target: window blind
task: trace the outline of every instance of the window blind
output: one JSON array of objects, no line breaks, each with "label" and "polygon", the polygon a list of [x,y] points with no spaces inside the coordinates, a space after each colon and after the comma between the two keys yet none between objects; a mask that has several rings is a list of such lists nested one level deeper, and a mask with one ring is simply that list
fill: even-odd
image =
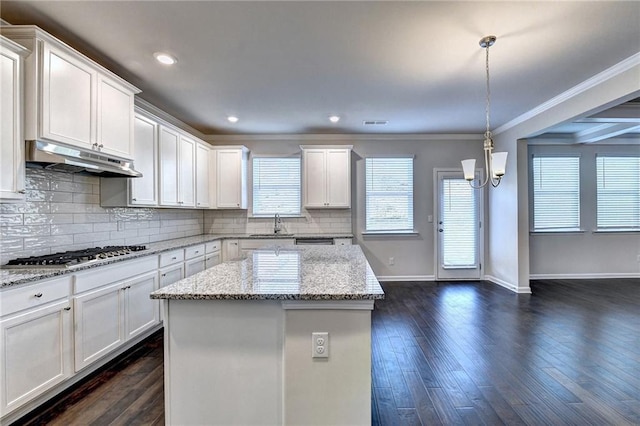
[{"label": "window blind", "polygon": [[533,157],[533,197],[534,201],[533,216],[533,229],[537,231],[555,231],[580,230],[580,174],[579,170],[580,158],[573,156],[552,157],[548,156]]},{"label": "window blind", "polygon": [[442,267],[447,268],[473,268],[477,266],[478,260],[478,213],[477,190],[471,187],[465,179],[459,178],[444,178],[441,184],[440,203],[440,217],[442,233]]},{"label": "window blind", "polygon": [[597,189],[597,229],[635,229],[640,228],[640,157],[596,156]]},{"label": "window blind", "polygon": [[277,213],[283,215],[300,215],[301,199],[300,158],[254,157],[252,161],[253,169],[253,214],[257,216],[271,216]]},{"label": "window blind", "polygon": [[413,231],[413,158],[367,158],[365,162],[366,196],[366,231]]}]

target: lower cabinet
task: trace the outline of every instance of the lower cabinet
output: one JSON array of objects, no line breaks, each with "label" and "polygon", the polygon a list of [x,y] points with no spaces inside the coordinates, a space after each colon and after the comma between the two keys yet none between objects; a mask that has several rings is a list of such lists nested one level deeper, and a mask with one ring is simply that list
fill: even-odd
[{"label": "lower cabinet", "polygon": [[[158,288],[157,258],[150,259],[128,265],[123,264],[122,269],[100,271],[102,267],[84,274],[80,285],[100,282],[113,271],[114,281],[78,294],[73,297],[75,322],[75,372],[79,371],[136,336],[151,328],[159,322],[159,311],[157,302],[149,298],[149,294]],[[117,274],[130,276],[117,278]]]},{"label": "lower cabinet", "polygon": [[2,369],[2,377],[0,389],[0,416],[3,416],[70,377],[73,373],[73,346],[72,333],[73,327],[71,307],[68,298],[40,307],[34,308],[0,321],[0,330],[2,342],[0,354],[0,365]]}]

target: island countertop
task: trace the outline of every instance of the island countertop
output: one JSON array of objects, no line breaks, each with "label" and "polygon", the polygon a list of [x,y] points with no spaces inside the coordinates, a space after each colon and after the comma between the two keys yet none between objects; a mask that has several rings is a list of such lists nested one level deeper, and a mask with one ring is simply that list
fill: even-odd
[{"label": "island countertop", "polygon": [[205,300],[371,300],[384,298],[384,293],[359,245],[351,246],[298,246],[275,249],[266,248],[255,250],[245,258],[223,263],[150,293],[152,299]]}]

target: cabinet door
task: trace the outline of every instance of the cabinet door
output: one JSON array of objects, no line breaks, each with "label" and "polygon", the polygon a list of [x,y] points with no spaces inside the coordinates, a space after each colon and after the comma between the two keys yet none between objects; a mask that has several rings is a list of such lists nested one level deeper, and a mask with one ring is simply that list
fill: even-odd
[{"label": "cabinet door", "polygon": [[205,260],[204,256],[202,256],[197,258],[185,261],[185,277],[188,277],[204,270],[205,268]]},{"label": "cabinet door", "polygon": [[180,263],[160,270],[160,278],[159,287],[163,287],[174,283],[184,278],[184,265],[182,261]]},{"label": "cabinet door", "polygon": [[240,249],[238,240],[224,240],[223,245],[223,261],[227,261],[231,260],[236,259],[240,256]]},{"label": "cabinet door", "polygon": [[243,208],[242,198],[243,182],[242,175],[243,171],[242,164],[243,159],[241,150],[230,150],[222,149],[217,151],[217,165],[216,169],[217,177],[217,207],[222,208]]},{"label": "cabinet door", "polygon": [[154,206],[158,204],[157,190],[158,188],[157,181],[158,139],[158,126],[156,122],[139,115],[135,117],[134,132],[135,143],[134,148],[134,167],[144,175],[139,178],[133,178],[129,179],[131,191],[131,205],[137,205]]},{"label": "cabinet door", "polygon": [[180,135],[179,170],[179,177],[178,204],[183,207],[195,207],[195,141]]},{"label": "cabinet door", "polygon": [[125,342],[124,329],[123,299],[124,285],[119,283],[89,293],[74,297],[75,333],[75,370],[78,371],[119,346]]},{"label": "cabinet door", "polygon": [[22,68],[20,55],[3,48],[0,51],[0,103],[0,171],[0,200],[23,200],[25,191],[24,158],[24,144],[22,136],[22,82],[21,78]]},{"label": "cabinet door", "polygon": [[0,353],[0,366],[2,373],[2,386],[0,386],[0,413],[3,415],[15,409],[71,376],[72,372],[72,315],[69,301],[65,300],[31,310],[19,315],[0,321],[0,338],[2,342]]},{"label": "cabinet door", "polygon": [[127,282],[125,286],[125,335],[127,340],[132,338],[142,333],[155,325],[159,323],[159,310],[157,300],[150,299],[149,295],[158,288],[158,276],[156,270]]},{"label": "cabinet door", "polygon": [[195,174],[196,178],[196,207],[201,208],[210,208],[210,202],[210,148],[202,144],[197,143],[196,146],[196,170]]},{"label": "cabinet door", "polygon": [[96,141],[96,122],[95,99],[97,88],[97,73],[85,63],[74,56],[45,43],[44,49],[42,91],[41,107],[42,111],[42,120],[41,137],[90,149]]},{"label": "cabinet door", "polygon": [[304,151],[303,155],[304,161],[304,175],[303,179],[304,185],[303,189],[304,203],[305,207],[314,208],[321,208],[327,206],[326,189],[327,189],[326,180],[326,150],[322,149],[309,149]]},{"label": "cabinet door", "polygon": [[178,167],[179,145],[179,137],[178,133],[161,125],[160,130],[159,150],[160,178],[160,205],[167,206],[178,206]]},{"label": "cabinet door", "polygon": [[221,263],[221,253],[219,252],[215,252],[217,253],[212,253],[205,256],[205,269],[208,269]]},{"label": "cabinet door", "polygon": [[350,195],[350,150],[346,149],[327,149],[326,166],[326,199],[328,207],[339,207],[346,208],[350,207],[351,196]]},{"label": "cabinet door", "polygon": [[103,77],[98,77],[98,100],[97,115],[98,119],[97,124],[98,129],[97,140],[99,150],[111,154],[129,159],[133,158],[133,128],[134,106],[134,94],[130,91],[122,86],[110,80]]}]

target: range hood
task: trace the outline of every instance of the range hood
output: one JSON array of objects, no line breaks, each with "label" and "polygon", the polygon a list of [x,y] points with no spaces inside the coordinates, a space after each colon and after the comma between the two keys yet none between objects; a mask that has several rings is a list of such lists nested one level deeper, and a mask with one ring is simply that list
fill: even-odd
[{"label": "range hood", "polygon": [[52,142],[33,140],[26,142],[25,158],[27,167],[41,167],[50,170],[72,173],[90,174],[102,177],[141,177],[142,173],[135,170],[132,161],[110,156],[104,153],[75,147],[70,147]]}]

